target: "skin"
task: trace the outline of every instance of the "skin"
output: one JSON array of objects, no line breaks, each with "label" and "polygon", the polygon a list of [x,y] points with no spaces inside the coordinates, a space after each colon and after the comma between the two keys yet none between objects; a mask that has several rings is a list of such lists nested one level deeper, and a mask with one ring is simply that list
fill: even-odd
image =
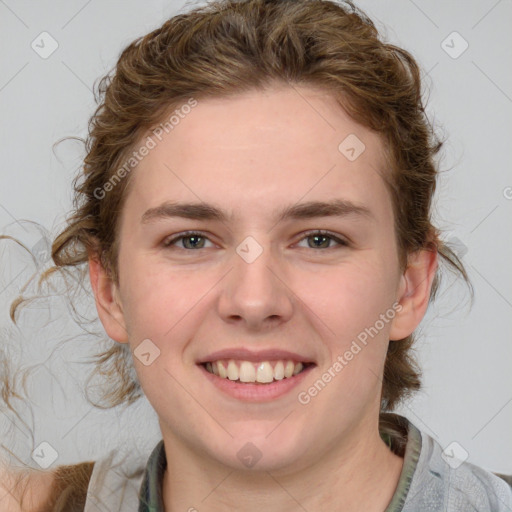
[{"label": "skin", "polygon": [[[378,423],[383,368],[389,339],[398,340],[412,333],[424,316],[437,263],[436,252],[420,251],[412,255],[405,273],[399,269],[391,199],[383,180],[382,142],[377,134],[354,122],[328,94],[314,88],[279,86],[221,99],[204,99],[133,170],[133,182],[122,213],[120,229],[119,288],[109,278],[93,253],[89,259],[90,275],[99,315],[109,337],[120,343],[129,343],[132,350],[149,337],[161,353],[148,367],[133,358],[142,388],[158,415],[168,462],[163,484],[165,511],[196,509],[215,512],[231,507],[245,511],[296,511],[299,505],[310,512],[322,509],[352,511],[383,511],[393,496],[404,461],[389,450],[379,436]],[[204,378],[194,361],[214,351],[239,346],[256,350],[279,348],[310,356],[317,364],[297,389],[269,403],[247,403],[225,396]],[[297,392],[307,390],[349,347],[358,334],[374,324],[397,301],[402,308],[308,405],[298,403]],[[371,209],[373,221],[355,216],[276,221],[275,211],[299,202],[336,199],[346,199]],[[140,219],[147,209],[169,201],[211,203],[233,215],[227,222],[169,218],[142,225]],[[367,147],[352,163],[337,148],[348,134],[355,134]],[[247,236],[252,236],[264,250],[253,263],[246,263],[235,250]],[[188,239],[164,248],[165,239],[188,230],[199,230],[206,238],[196,250]],[[243,465],[236,454],[248,441],[254,444],[263,456],[251,469]],[[319,249],[305,231],[324,229],[349,242],[347,247],[321,238]]]},{"label": "skin", "polygon": [[46,504],[53,498],[50,494],[50,490],[56,480],[54,471],[39,471],[31,469],[22,470],[16,470],[9,467],[2,460],[0,463],[0,510],[12,512],[24,512],[40,510],[40,507]]}]

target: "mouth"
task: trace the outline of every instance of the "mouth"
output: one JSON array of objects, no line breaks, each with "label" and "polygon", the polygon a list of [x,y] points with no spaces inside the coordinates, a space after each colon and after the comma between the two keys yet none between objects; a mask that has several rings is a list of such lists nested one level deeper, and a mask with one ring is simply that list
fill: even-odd
[{"label": "mouth", "polygon": [[200,364],[208,373],[221,379],[228,380],[235,383],[244,384],[248,384],[267,385],[284,380],[293,378],[305,372],[316,365],[310,362],[287,360],[271,360],[255,362],[246,360],[220,359],[222,360],[208,361]]},{"label": "mouth", "polygon": [[[222,396],[250,403],[271,403],[277,399],[289,397],[293,389],[298,387],[312,370],[317,366],[315,363],[289,360],[262,361],[256,362],[229,359],[231,360],[223,360],[209,361],[196,364],[206,380],[207,385],[212,384],[214,390],[220,391]],[[209,386],[203,392],[208,393]]]}]

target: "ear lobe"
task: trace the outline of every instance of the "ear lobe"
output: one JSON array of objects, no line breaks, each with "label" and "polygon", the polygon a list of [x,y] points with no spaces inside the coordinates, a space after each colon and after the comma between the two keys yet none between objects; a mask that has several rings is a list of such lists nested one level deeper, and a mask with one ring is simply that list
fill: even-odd
[{"label": "ear lobe", "polygon": [[410,335],[420,323],[426,312],[428,306],[431,289],[437,268],[438,264],[438,255],[437,250],[423,249],[409,255],[407,268],[401,277],[397,300],[402,308],[398,311],[393,319],[390,331],[390,340],[398,340],[403,339]]},{"label": "ear lobe", "polygon": [[99,317],[109,337],[115,341],[122,343],[128,343],[128,334],[125,324],[124,315],[120,301],[117,296],[117,287],[105,270],[98,259],[89,255],[89,274],[91,285],[95,298],[95,302]]}]

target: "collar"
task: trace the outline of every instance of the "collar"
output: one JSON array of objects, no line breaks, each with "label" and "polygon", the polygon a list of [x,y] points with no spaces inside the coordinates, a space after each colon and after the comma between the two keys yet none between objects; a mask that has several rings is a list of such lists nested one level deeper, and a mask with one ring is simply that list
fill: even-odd
[{"label": "collar", "polygon": [[151,453],[147,463],[142,482],[139,495],[139,505],[138,512],[164,512],[162,489],[163,476],[167,463],[163,438],[156,446]]},{"label": "collar", "polygon": [[[421,432],[405,417],[392,413],[382,413],[388,428],[389,435],[382,435],[388,442],[392,450],[405,458],[397,487],[392,499],[385,512],[400,512],[405,502],[417,466],[422,444]],[[164,512],[162,493],[162,483],[164,473],[167,463],[163,440],[161,440],[152,451],[147,463],[139,495],[139,507],[138,512]]]}]

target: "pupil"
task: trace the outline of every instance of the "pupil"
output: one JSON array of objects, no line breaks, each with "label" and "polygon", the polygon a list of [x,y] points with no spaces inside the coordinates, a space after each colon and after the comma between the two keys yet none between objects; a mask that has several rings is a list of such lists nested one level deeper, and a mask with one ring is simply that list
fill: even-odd
[{"label": "pupil", "polygon": [[[321,239],[325,240],[324,241],[328,239],[329,238],[323,235],[314,235],[313,238],[315,242],[315,247],[318,247],[322,245],[323,244],[317,245],[316,246],[316,242],[317,242]],[[325,245],[324,243],[323,245]]]},{"label": "pupil", "polygon": [[[189,237],[185,238],[186,244],[188,240],[189,241],[192,241],[191,246],[194,248],[201,244],[197,244],[197,241],[201,239],[201,237],[192,235],[193,236],[187,236]],[[195,243],[194,241],[195,239]]]}]

